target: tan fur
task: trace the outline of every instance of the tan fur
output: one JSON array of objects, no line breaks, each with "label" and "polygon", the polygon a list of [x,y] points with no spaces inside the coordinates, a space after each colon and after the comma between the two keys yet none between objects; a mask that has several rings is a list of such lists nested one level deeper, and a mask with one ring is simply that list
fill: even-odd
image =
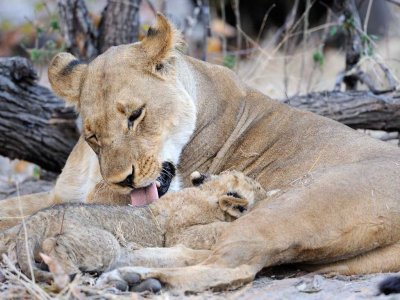
[{"label": "tan fur", "polygon": [[[24,273],[30,276],[30,263],[33,267],[35,280],[48,280],[53,277],[50,273],[40,270],[34,259],[40,260],[39,253],[43,253],[55,259],[69,275],[82,271],[90,271],[103,272],[122,265],[139,264],[149,266],[184,266],[196,263],[206,258],[210,251],[199,250],[210,250],[230,221],[240,217],[252,209],[257,202],[266,198],[267,194],[258,183],[239,172],[230,171],[206,180],[201,186],[184,189],[178,192],[170,193],[149,207],[137,208],[126,206],[86,205],[60,205],[42,210],[27,219],[25,223],[26,231],[18,225],[0,234],[0,250],[5,252],[16,242],[16,252],[18,263]],[[171,247],[178,246],[173,249],[161,250],[156,247]],[[233,197],[228,193],[236,193],[240,198]],[[28,236],[28,246],[26,244],[25,234]],[[146,251],[134,251],[146,247]],[[31,252],[26,252],[27,246]]]},{"label": "tan fur", "polygon": [[[265,190],[277,189],[282,190],[267,202],[258,204],[253,211],[231,224],[215,246],[212,255],[199,265],[172,269],[147,269],[127,268],[115,271],[112,276],[137,271],[143,278],[155,276],[171,287],[191,291],[213,289],[233,288],[250,281],[261,268],[283,263],[318,263],[325,264],[353,258],[376,249],[388,247],[400,241],[400,151],[397,147],[374,140],[341,124],[314,114],[298,110],[273,100],[246,85],[231,71],[223,67],[202,62],[184,55],[173,49],[160,52],[167,55],[163,70],[157,71],[155,66],[149,71],[147,54],[152,52],[143,51],[144,43],[114,47],[88,64],[80,90],[79,107],[84,124],[89,123],[92,130],[98,132],[103,153],[99,160],[83,138],[73,150],[52,194],[51,201],[69,202],[73,201],[86,202],[103,178],[109,188],[123,195],[126,191],[115,186],[114,182],[123,179],[134,166],[138,173],[135,183],[139,186],[155,180],[160,161],[171,160],[178,165],[184,186],[188,186],[188,175],[195,170],[214,173],[229,169],[236,169],[258,180]],[[117,105],[121,100],[124,107],[135,108],[146,103],[146,114],[133,133],[126,133],[126,117],[118,112]],[[169,46],[172,30],[163,30],[169,34],[152,41],[152,45],[159,50]],[[135,166],[148,159],[156,166],[153,171],[143,175]],[[37,207],[30,209],[30,200],[23,203],[23,211],[33,213]],[[53,87],[64,85],[54,76]],[[108,277],[105,273],[102,282],[106,282]],[[400,271],[400,261],[395,268]]]}]

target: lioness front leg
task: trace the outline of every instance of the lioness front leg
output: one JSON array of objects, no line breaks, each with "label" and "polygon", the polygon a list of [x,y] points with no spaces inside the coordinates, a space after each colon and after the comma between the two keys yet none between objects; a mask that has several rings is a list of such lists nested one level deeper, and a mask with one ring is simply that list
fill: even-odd
[{"label": "lioness front leg", "polygon": [[119,260],[110,268],[112,269],[128,265],[133,265],[145,267],[165,268],[166,267],[183,267],[197,264],[203,261],[211,254],[211,250],[194,250],[182,245],[177,245],[177,246],[166,248],[159,248],[155,247],[151,248],[144,248],[136,250],[132,250],[128,248],[123,248]]},{"label": "lioness front leg", "polygon": [[104,274],[97,280],[97,285],[101,287],[116,282],[125,282],[127,287],[130,285],[129,278],[137,277],[139,280],[144,282],[150,279],[156,279],[163,283],[165,287],[182,291],[199,292],[210,289],[216,291],[230,289],[234,289],[252,281],[257,273],[253,267],[246,265],[242,265],[236,268],[220,267],[216,268],[211,265],[200,265],[176,268],[157,268],[135,267],[123,267]]}]

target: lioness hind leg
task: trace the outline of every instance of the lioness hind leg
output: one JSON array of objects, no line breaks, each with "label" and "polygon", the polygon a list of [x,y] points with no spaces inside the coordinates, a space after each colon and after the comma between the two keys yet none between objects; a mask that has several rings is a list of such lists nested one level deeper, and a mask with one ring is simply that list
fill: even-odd
[{"label": "lioness hind leg", "polygon": [[322,273],[326,274],[331,273],[335,273],[343,275],[368,274],[372,273],[395,272],[400,272],[400,242],[395,244],[380,248],[371,251],[353,258],[329,264],[319,265],[308,265],[304,266],[304,269],[318,273]]},{"label": "lioness hind leg", "polygon": [[29,216],[42,209],[48,207],[57,203],[54,197],[52,192],[43,192],[39,193],[33,194],[1,200],[0,203],[1,208],[0,211],[0,231],[7,229],[20,223],[23,216],[24,217]]}]

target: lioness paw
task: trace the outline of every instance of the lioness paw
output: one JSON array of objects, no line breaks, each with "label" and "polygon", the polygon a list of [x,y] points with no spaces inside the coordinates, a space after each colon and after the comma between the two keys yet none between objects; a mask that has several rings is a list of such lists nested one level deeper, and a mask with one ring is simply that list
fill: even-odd
[{"label": "lioness paw", "polygon": [[116,269],[112,271],[102,274],[95,284],[99,287],[111,286],[123,291],[143,292],[148,291],[153,293],[157,293],[161,290],[162,286],[159,280],[152,278],[143,278],[145,277],[140,275],[146,273],[146,268],[125,267],[125,268]]}]

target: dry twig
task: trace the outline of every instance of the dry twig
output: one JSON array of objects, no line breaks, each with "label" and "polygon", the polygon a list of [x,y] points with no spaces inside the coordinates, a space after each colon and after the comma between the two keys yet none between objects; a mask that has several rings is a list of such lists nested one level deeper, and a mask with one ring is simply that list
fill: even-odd
[{"label": "dry twig", "polygon": [[[237,50],[241,50],[242,48],[242,37],[240,33],[242,31],[241,28],[240,11],[239,7],[240,3],[240,0],[233,0],[232,4],[236,21],[237,36],[236,39],[236,46]],[[239,66],[240,58],[240,54],[238,53],[236,54],[235,63],[235,69],[238,70]]]}]

